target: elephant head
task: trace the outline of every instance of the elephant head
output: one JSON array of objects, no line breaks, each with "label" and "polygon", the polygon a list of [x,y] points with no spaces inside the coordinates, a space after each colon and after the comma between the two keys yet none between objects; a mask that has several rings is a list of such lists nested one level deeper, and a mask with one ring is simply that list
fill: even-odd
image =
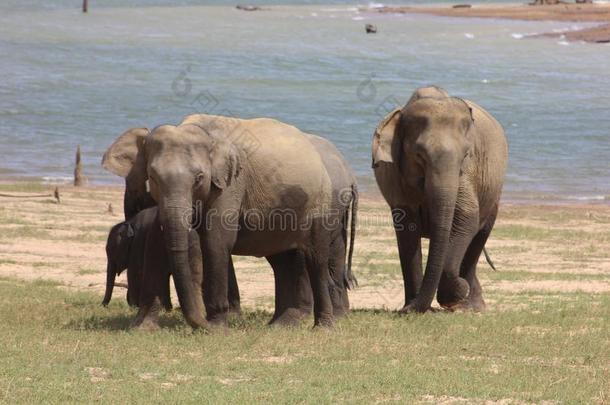
[{"label": "elephant head", "polygon": [[[414,305],[416,311],[424,311],[428,309],[436,292],[449,244],[449,239],[464,161],[472,147],[474,129],[472,111],[466,102],[460,99],[447,97],[444,90],[436,88],[422,89],[422,94],[416,95],[402,108],[392,111],[379,125],[373,139],[373,161],[380,188],[389,201],[399,194],[407,194],[411,205],[428,207],[423,219],[430,239],[429,255],[423,282]],[[391,183],[379,176],[385,174],[391,177]],[[383,188],[392,189],[401,188],[400,192],[387,191]],[[388,187],[381,186],[384,182]]]},{"label": "elephant head", "polygon": [[184,124],[179,126],[164,125],[156,128],[146,137],[135,136],[129,131],[121,136],[110,148],[106,155],[120,156],[122,159],[105,159],[105,166],[108,170],[126,175],[129,183],[130,178],[148,179],[150,194],[159,207],[159,215],[179,302],[187,322],[193,327],[203,327],[207,323],[203,317],[203,305],[200,286],[193,286],[189,264],[188,252],[193,206],[196,202],[205,205],[228,187],[239,172],[240,164],[239,155],[234,145],[226,140],[210,135],[199,126],[192,124]]},{"label": "elephant head", "polygon": [[[126,222],[122,222],[112,227],[109,233],[106,246],[107,264],[107,278],[105,294],[102,304],[105,306],[110,302],[114,286],[116,276],[129,266],[130,249],[135,233],[132,225]],[[132,305],[136,305],[132,298],[138,296],[132,291],[128,290],[128,302]],[[132,287],[130,282],[129,287]]]},{"label": "elephant head", "polygon": [[147,179],[146,175],[146,171],[144,167],[145,163],[137,152],[143,145],[144,141],[149,133],[148,128],[132,128],[123,133],[108,149],[104,155],[102,161],[102,166],[107,170],[125,179],[124,209],[125,219],[129,220],[142,210],[153,206],[156,204],[147,190],[146,183]]}]

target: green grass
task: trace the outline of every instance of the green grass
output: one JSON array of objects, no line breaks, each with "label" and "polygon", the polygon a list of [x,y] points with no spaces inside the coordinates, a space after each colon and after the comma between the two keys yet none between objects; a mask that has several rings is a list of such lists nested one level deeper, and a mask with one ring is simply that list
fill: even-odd
[{"label": "green grass", "polygon": [[18,262],[12,259],[0,259],[0,264],[18,264]]},{"label": "green grass", "polygon": [[34,225],[23,225],[19,226],[3,228],[0,234],[0,239],[9,240],[13,240],[25,238],[40,239],[52,239],[52,236],[47,229],[42,229]]},{"label": "green grass", "polygon": [[529,226],[517,224],[510,224],[506,225],[499,225],[493,228],[492,237],[499,239],[524,240],[531,241],[547,241],[551,240],[567,242],[571,241],[575,242],[586,241],[598,243],[603,243],[610,242],[610,232],[590,232],[581,230],[569,229],[561,229],[546,227]]},{"label": "green grass", "polygon": [[500,271],[492,271],[491,270],[483,272],[490,279],[496,281],[504,280],[511,281],[521,281],[525,282],[529,281],[546,280],[553,280],[598,281],[610,281],[610,275],[604,274],[583,274],[560,272],[550,272],[546,273],[540,272],[516,271],[512,270]]},{"label": "green grass", "polygon": [[105,233],[98,232],[80,231],[79,234],[67,236],[62,238],[62,240],[79,242],[86,243],[106,242],[108,237],[107,232]]},{"label": "green grass", "polygon": [[538,299],[532,294],[499,295],[496,306],[523,301],[529,308],[488,312],[483,315],[442,313],[403,317],[384,311],[355,311],[332,330],[311,330],[308,324],[296,329],[269,328],[265,325],[271,314],[259,311],[245,313],[242,319],[233,319],[228,332],[209,335],[190,331],[177,311],[162,316],[162,330],[150,333],[128,331],[128,325],[135,313],[117,297],[108,308],[100,307],[100,296],[79,292],[68,292],[49,282],[30,283],[0,278],[0,343],[0,400],[9,403],[47,403],[84,402],[123,403],[180,402],[231,403],[239,402],[311,403],[391,401],[401,403],[446,396],[464,398],[470,403],[506,399],[530,402],[555,401],[566,403],[602,403],[609,400],[610,384],[610,295],[558,294]]},{"label": "green grass", "polygon": [[93,269],[89,268],[80,268],[76,273],[76,274],[81,276],[88,275],[96,274],[100,274],[100,271],[98,270]]},{"label": "green grass", "polygon": [[56,186],[52,185],[46,185],[39,182],[12,182],[14,183],[0,184],[0,192],[12,192],[45,193],[52,193]]},{"label": "green grass", "polygon": [[0,207],[0,224],[21,225],[26,225],[31,224],[21,218],[11,210],[4,207]]}]

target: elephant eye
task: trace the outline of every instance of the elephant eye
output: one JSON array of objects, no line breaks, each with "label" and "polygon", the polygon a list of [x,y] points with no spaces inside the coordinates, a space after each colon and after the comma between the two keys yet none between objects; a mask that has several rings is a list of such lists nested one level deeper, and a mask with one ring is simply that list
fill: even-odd
[{"label": "elephant eye", "polygon": [[204,179],[204,174],[201,172],[196,175],[194,185],[196,187],[201,185]]}]

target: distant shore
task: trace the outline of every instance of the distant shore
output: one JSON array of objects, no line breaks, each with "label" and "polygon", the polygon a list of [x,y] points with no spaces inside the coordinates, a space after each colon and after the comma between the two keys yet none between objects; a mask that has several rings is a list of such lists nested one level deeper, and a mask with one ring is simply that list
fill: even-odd
[{"label": "distant shore", "polygon": [[[502,203],[519,206],[525,206],[538,205],[550,207],[561,207],[584,208],[603,206],[610,206],[610,194],[602,192],[592,195],[583,195],[573,194],[563,191],[557,191],[553,193],[544,193],[533,191],[519,191],[513,192],[505,191],[502,196]],[[17,190],[32,187],[51,193],[57,187],[61,190],[72,187],[72,181],[69,176],[53,177],[50,181],[38,176],[0,176],[0,190],[4,187],[13,188]],[[371,200],[384,201],[375,182],[374,178],[358,176],[360,195]],[[89,180],[87,187],[89,189],[103,191],[118,191],[122,193],[124,189],[123,180],[117,177],[114,182]],[[122,206],[121,202],[118,207]]]},{"label": "distant shore", "polygon": [[569,31],[561,33],[547,33],[540,36],[565,36],[565,40],[576,41],[582,41],[596,43],[610,43],[610,4],[567,4],[537,6],[525,5],[471,5],[465,4],[460,6],[444,7],[417,7],[405,6],[376,8],[374,11],[381,13],[416,13],[450,17],[473,18],[489,18],[537,21],[563,21],[570,22],[605,23],[598,26],[575,31]]}]

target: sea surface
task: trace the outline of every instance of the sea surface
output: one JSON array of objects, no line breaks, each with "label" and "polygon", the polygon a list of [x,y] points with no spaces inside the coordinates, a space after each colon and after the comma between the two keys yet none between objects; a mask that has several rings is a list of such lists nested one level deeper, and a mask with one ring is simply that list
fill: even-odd
[{"label": "sea surface", "polygon": [[[375,126],[386,112],[407,100],[415,88],[432,83],[446,88],[451,94],[472,99],[493,113],[505,127],[510,145],[510,161],[504,196],[505,200],[548,201],[610,201],[610,45],[567,43],[561,38],[531,39],[530,34],[575,29],[586,24],[450,18],[416,15],[382,15],[358,9],[369,4],[341,0],[283,1],[249,1],[263,6],[263,12],[242,12],[227,0],[202,1],[89,0],[89,14],[80,13],[80,0],[36,1],[0,0],[0,179],[33,178],[51,182],[67,181],[72,175],[75,147],[82,145],[85,172],[93,184],[120,184],[122,180],[100,168],[101,155],[117,136],[130,127],[177,123],[188,113],[201,112],[248,117],[270,116],[333,140],[352,164],[364,189],[375,187],[370,165],[370,142]],[[365,35],[364,24],[373,23],[379,28],[377,35]],[[423,2],[406,0],[393,3],[414,4]]]}]

